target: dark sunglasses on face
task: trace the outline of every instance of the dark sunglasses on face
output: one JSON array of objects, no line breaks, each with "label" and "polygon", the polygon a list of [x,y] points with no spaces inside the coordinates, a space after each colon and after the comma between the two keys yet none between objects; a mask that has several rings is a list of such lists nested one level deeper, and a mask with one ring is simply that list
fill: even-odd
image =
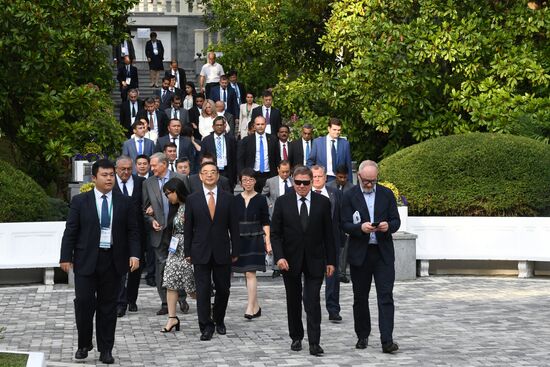
[{"label": "dark sunglasses on face", "polygon": [[311,184],[311,181],[309,180],[294,180],[294,182],[296,185],[297,186],[307,186]]}]

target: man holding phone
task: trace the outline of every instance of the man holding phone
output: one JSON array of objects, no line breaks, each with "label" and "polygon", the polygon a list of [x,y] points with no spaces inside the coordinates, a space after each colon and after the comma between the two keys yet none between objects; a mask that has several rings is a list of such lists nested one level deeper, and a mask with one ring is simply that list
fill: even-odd
[{"label": "man holding phone", "polygon": [[396,351],[400,348],[393,341],[394,312],[393,287],[395,279],[395,271],[394,264],[395,260],[392,233],[396,232],[400,226],[400,221],[396,200],[392,191],[386,187],[377,185],[378,179],[378,166],[375,161],[366,160],[360,164],[358,172],[358,185],[346,192],[343,199],[341,220],[344,231],[349,234],[348,260],[350,265],[350,274],[353,285],[354,299],[353,309],[355,330],[358,340],[356,344],[356,349],[366,349],[371,329],[370,315],[368,299],[373,276],[376,285],[379,316],[379,326],[383,353],[391,353]]}]

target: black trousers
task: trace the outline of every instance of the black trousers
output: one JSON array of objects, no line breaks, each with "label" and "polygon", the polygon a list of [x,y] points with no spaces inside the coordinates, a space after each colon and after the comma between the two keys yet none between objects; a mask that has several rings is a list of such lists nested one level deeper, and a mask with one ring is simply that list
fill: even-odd
[{"label": "black trousers", "polygon": [[302,320],[302,298],[306,314],[307,330],[308,340],[309,344],[319,344],[321,331],[320,327],[321,321],[320,293],[323,277],[313,277],[304,272],[304,284],[302,289],[302,279],[301,275],[294,275],[283,271],[283,278],[285,286],[287,305],[287,310],[289,334],[292,340],[301,340],[304,336],[304,332]]},{"label": "black trousers", "polygon": [[[212,256],[208,264],[194,264],[194,273],[197,292],[197,309],[199,325],[201,332],[208,330],[213,332],[215,324],[224,324],[224,320],[226,312],[230,291],[231,264],[216,264]],[[213,280],[216,292],[215,295],[213,308],[211,314],[211,302],[210,297],[211,293],[211,281]]]},{"label": "black trousers", "polygon": [[140,261],[140,267],[133,272],[129,272],[121,277],[120,284],[120,288],[118,296],[118,307],[126,308],[128,304],[136,304],[141,279],[142,267],[144,263],[143,261]]},{"label": "black trousers", "polygon": [[350,264],[350,273],[353,287],[354,299],[353,310],[355,331],[358,338],[368,338],[371,331],[370,311],[368,300],[373,276],[374,278],[376,290],[379,316],[379,328],[381,337],[381,341],[383,345],[393,342],[392,336],[394,325],[394,312],[393,289],[395,278],[395,271],[393,263],[389,264],[384,263],[378,245],[368,245],[368,251],[364,263],[360,266],[354,266]]},{"label": "black trousers", "polygon": [[329,314],[337,314],[341,311],[339,300],[340,291],[339,272],[339,265],[340,249],[336,249],[336,260],[335,271],[331,277],[325,276],[325,298],[326,308]]},{"label": "black trousers", "polygon": [[84,276],[75,274],[75,299],[74,299],[76,322],[78,334],[78,348],[88,347],[92,342],[94,313],[96,318],[96,331],[97,347],[100,352],[111,351],[113,347],[117,317],[116,313],[117,301],[120,283],[120,276],[116,271],[112,259],[112,250],[107,251],[99,250],[99,254],[95,271],[93,274]]},{"label": "black trousers", "polygon": [[255,171],[255,176],[256,182],[254,188],[255,192],[261,193],[265,184],[267,180],[268,179],[274,175],[270,172],[272,171],[268,172],[261,173],[257,171]]},{"label": "black trousers", "polygon": [[149,231],[146,231],[146,240],[145,245],[146,249],[145,259],[146,257],[146,262],[143,270],[146,272],[145,279],[155,279],[156,275],[156,260],[154,248],[151,244]]}]

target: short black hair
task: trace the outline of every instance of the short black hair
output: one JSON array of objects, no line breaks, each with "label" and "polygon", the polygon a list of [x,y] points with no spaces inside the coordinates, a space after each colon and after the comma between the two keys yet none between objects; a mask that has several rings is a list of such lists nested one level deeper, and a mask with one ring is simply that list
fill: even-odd
[{"label": "short black hair", "polygon": [[333,117],[331,117],[328,122],[328,125],[329,127],[333,125],[340,126],[342,126],[342,123],[340,119]]},{"label": "short black hair", "polygon": [[256,178],[256,173],[252,168],[248,167],[242,169],[239,175],[239,180],[242,180],[242,177],[245,176],[249,177]]},{"label": "short black hair", "polygon": [[216,163],[216,156],[213,154],[209,152],[206,152],[202,154],[200,159],[201,163],[201,167],[202,167],[203,161],[205,158],[212,162]]},{"label": "short black hair", "polygon": [[98,172],[99,168],[110,169],[112,169],[114,174],[115,170],[115,164],[111,161],[105,158],[96,161],[92,166],[92,176],[96,177]]},{"label": "short black hair", "polygon": [[163,83],[166,79],[166,81],[170,81],[171,77],[169,76],[164,76],[162,79]]},{"label": "short black hair", "polygon": [[280,124],[278,131],[277,131],[278,133],[281,129],[282,128],[286,128],[290,134],[290,127],[287,125],[282,124],[281,126]]},{"label": "short black hair", "polygon": [[223,75],[221,76],[220,77],[220,81],[223,80],[228,80],[228,76],[227,75]]},{"label": "short black hair", "polygon": [[165,152],[168,147],[172,147],[177,149],[177,145],[176,144],[172,142],[167,142],[169,143],[164,144],[163,148],[163,152],[164,150]]},{"label": "short black hair", "polygon": [[233,69],[231,70],[227,73],[228,78],[229,77],[230,77],[234,75],[237,76],[237,71]]},{"label": "short black hair", "polygon": [[290,164],[289,160],[286,160],[284,159],[280,161],[277,166],[279,168],[283,165],[290,165]]},{"label": "short black hair", "polygon": [[266,90],[264,91],[262,96],[265,97],[272,97],[272,92],[270,90]]},{"label": "short black hair", "polygon": [[157,33],[155,32],[151,32],[150,34],[150,38],[157,37]]},{"label": "short black hair", "polygon": [[136,119],[134,123],[131,126],[132,129],[136,129],[137,127],[137,126],[141,125],[145,125],[146,123],[142,120],[138,120]]},{"label": "short black hair", "polygon": [[176,160],[176,166],[180,163],[184,163],[186,162],[190,164],[190,162],[189,158],[185,157],[183,157]]},{"label": "short black hair", "polygon": [[205,100],[206,100],[205,94],[201,92],[199,94],[198,92],[195,98],[201,98]]},{"label": "short black hair", "polygon": [[348,175],[348,169],[347,165],[343,164],[336,166],[336,171],[333,173],[338,174],[344,174]]},{"label": "short black hair", "polygon": [[186,197],[189,194],[185,186],[185,185],[181,179],[175,177],[173,178],[172,178],[164,184],[163,189],[164,194],[174,192],[177,194],[178,200],[182,203],[186,202],[185,201]]},{"label": "short black hair", "polygon": [[201,171],[203,167],[210,165],[214,166],[217,172],[219,172],[219,170],[215,162],[208,161],[206,162],[201,163],[199,172]]},{"label": "short black hair", "polygon": [[150,159],[148,155],[144,154],[139,154],[141,155],[137,155],[135,159],[135,161],[136,163],[138,159],[146,159],[148,163],[150,163]]}]

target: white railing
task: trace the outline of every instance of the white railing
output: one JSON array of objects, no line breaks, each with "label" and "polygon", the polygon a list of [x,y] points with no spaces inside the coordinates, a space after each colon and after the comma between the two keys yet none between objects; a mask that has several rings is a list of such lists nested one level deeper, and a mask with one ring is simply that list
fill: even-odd
[{"label": "white railing", "polygon": [[138,4],[131,10],[131,13],[147,13],[169,15],[175,16],[180,15],[192,15],[199,16],[204,14],[204,7],[201,0],[140,0]]}]

